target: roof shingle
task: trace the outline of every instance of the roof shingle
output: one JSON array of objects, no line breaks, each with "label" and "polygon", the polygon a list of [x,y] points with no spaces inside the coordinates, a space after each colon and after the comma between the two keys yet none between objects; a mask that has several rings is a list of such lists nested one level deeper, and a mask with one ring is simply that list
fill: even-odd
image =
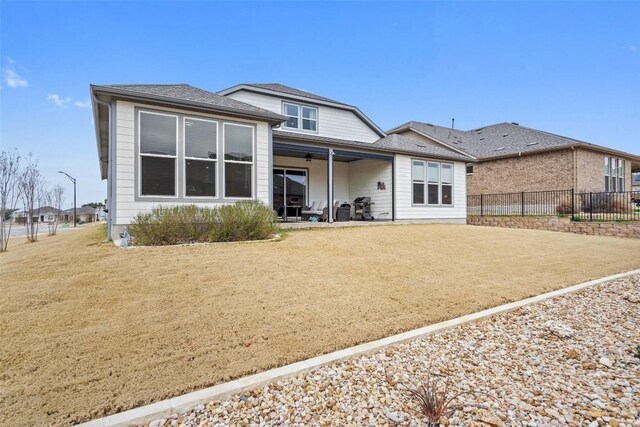
[{"label": "roof shingle", "polygon": [[94,86],[98,90],[103,89],[128,93],[132,95],[150,96],[151,97],[165,99],[169,101],[179,101],[186,104],[192,104],[219,110],[267,118],[273,120],[286,120],[283,116],[268,110],[243,102],[233,99],[186,84],[124,84],[122,85],[112,85]]}]

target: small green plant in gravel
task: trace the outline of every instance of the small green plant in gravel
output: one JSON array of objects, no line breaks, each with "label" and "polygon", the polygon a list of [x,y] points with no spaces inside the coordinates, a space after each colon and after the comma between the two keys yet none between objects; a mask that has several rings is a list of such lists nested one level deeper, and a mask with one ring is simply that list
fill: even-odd
[{"label": "small green plant in gravel", "polygon": [[409,387],[403,384],[398,384],[400,389],[404,395],[417,402],[420,408],[421,413],[427,418],[427,427],[435,427],[439,425],[441,419],[451,417],[455,411],[463,409],[464,406],[471,406],[456,403],[461,396],[468,395],[473,395],[476,393],[469,391],[455,392],[450,385],[450,376],[447,375],[444,381],[434,374],[432,369],[429,369],[428,373],[423,381],[422,381],[415,387]]}]

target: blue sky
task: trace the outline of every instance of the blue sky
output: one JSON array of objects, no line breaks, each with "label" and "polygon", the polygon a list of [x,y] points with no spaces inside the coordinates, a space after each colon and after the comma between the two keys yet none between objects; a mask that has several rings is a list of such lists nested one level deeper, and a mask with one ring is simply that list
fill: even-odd
[{"label": "blue sky", "polygon": [[150,2],[49,2],[0,1],[0,48],[2,75],[0,94],[0,139],[3,149],[17,146],[22,153],[33,152],[50,184],[65,184],[67,205],[72,201],[71,184],[55,172],[61,169],[78,178],[78,203],[104,200],[107,184],[100,182],[94,129],[89,104],[89,84],[134,83],[188,83],[214,92],[241,82],[278,82],[356,105],[385,130],[412,119],[448,126],[455,116],[457,129],[467,129],[498,122],[509,121],[630,152],[640,154],[640,2],[487,3],[401,2],[350,3]]}]

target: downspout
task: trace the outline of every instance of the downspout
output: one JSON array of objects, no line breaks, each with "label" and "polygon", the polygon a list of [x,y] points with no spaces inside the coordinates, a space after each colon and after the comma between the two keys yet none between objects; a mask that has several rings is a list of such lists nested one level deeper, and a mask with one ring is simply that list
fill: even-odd
[{"label": "downspout", "polygon": [[577,151],[575,148],[575,146],[571,146],[571,149],[573,153],[573,188],[574,192],[578,192],[577,185]]},{"label": "downspout", "polygon": [[111,234],[113,222],[112,189],[112,158],[111,153],[112,145],[111,141],[113,136],[112,127],[112,105],[104,101],[100,100],[93,94],[92,97],[96,103],[106,106],[108,109],[108,144],[107,157],[108,155],[107,164],[107,205],[108,209],[107,216],[107,240],[109,241],[113,240]]}]

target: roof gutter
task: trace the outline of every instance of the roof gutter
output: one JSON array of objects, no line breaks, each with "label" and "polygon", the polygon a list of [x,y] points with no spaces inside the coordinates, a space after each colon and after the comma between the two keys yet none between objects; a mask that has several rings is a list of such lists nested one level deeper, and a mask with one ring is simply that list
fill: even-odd
[{"label": "roof gutter", "polygon": [[[293,141],[299,145],[310,144],[314,146],[319,143],[322,146],[330,146],[338,150],[342,147],[347,147],[359,149],[367,151],[407,155],[425,158],[446,160],[458,162],[476,163],[478,161],[472,158],[468,159],[463,159],[429,153],[424,153],[396,148],[362,146],[364,145],[347,141],[333,142],[319,142],[307,140],[303,140],[300,138],[296,138],[296,134],[291,136],[279,134],[274,136],[274,139]],[[303,144],[299,144],[302,140]]]}]

